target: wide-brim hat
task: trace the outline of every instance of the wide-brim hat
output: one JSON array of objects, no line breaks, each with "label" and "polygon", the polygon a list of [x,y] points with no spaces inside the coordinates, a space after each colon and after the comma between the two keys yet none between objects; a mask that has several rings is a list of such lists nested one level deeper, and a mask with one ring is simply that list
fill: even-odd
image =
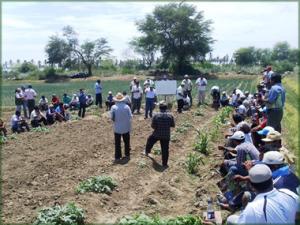
[{"label": "wide-brim hat", "polygon": [[125,100],[125,98],[122,93],[118,92],[120,93],[116,93],[118,94],[112,99],[116,102],[120,102]]},{"label": "wide-brim hat", "polygon": [[266,138],[262,139],[263,142],[271,142],[281,140],[281,133],[279,133],[279,132],[275,130],[276,131],[271,131],[267,134]]}]

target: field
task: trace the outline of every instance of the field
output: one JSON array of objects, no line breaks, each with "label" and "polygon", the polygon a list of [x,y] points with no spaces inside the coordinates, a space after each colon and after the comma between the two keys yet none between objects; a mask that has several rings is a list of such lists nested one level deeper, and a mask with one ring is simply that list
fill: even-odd
[{"label": "field", "polygon": [[[51,126],[47,132],[36,132],[24,133],[10,137],[2,147],[2,216],[4,223],[34,223],[40,209],[58,204],[62,205],[71,202],[83,209],[86,217],[85,222],[97,224],[106,223],[115,223],[125,216],[140,213],[153,216],[158,215],[164,218],[173,218],[179,215],[200,215],[206,210],[207,204],[206,199],[210,196],[214,197],[219,191],[216,184],[221,178],[216,169],[223,159],[222,153],[216,147],[224,142],[223,133],[227,125],[216,126],[215,119],[219,113],[208,106],[195,107],[182,114],[176,114],[176,104],[172,110],[176,123],[176,128],[172,130],[170,149],[169,169],[165,170],[161,167],[160,145],[156,144],[153,149],[154,159],[144,157],[141,153],[145,147],[147,137],[151,134],[150,120],[144,120],[143,115],[134,115],[133,122],[133,130],[131,136],[131,160],[123,165],[112,163],[114,149],[112,125],[107,112],[94,108],[88,110],[86,118]],[[79,194],[75,191],[79,183],[93,176],[106,175],[112,177],[117,183],[118,187],[109,194],[99,194],[90,192]],[[61,96],[65,92],[71,94],[82,87],[93,94],[93,85],[95,81],[88,80],[57,84],[33,83],[33,87],[40,93],[49,97],[53,92]],[[257,80],[257,76],[252,79],[244,79],[236,78],[228,79],[208,80],[209,88],[214,85],[218,85],[229,94],[234,87],[254,92]],[[13,111],[12,107],[14,103],[13,98],[14,90],[21,83],[8,83],[2,85],[2,104],[8,108],[1,115],[8,124]],[[293,124],[297,119],[295,104],[295,96],[299,98],[298,92],[292,93],[287,96],[287,111],[292,110],[290,116],[292,122],[284,123],[284,136],[290,127],[294,129],[292,135],[298,134],[298,127]],[[128,90],[129,80],[103,80],[104,94],[110,90],[114,92]],[[197,130],[204,134],[208,134],[209,138],[207,149],[209,154],[207,155],[194,151],[198,135]],[[194,159],[201,157],[193,175],[188,173],[187,164],[187,159]],[[288,93],[295,87],[291,81],[287,88]],[[222,211],[223,219],[229,212]]]}]

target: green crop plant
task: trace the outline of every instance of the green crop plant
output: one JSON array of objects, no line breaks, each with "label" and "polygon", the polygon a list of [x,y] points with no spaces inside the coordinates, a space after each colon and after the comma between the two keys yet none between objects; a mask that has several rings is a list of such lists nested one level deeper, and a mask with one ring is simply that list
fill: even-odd
[{"label": "green crop plant", "polygon": [[204,116],[203,112],[202,112],[201,108],[198,108],[194,113],[195,116]]},{"label": "green crop plant", "polygon": [[37,128],[32,128],[31,131],[36,132],[43,132],[47,133],[50,132],[50,129],[46,127],[35,127]]},{"label": "green crop plant", "polygon": [[195,150],[203,154],[208,155],[209,153],[209,141],[208,134],[204,132],[200,132],[200,134],[199,134],[194,147]]},{"label": "green crop plant", "polygon": [[37,218],[34,223],[34,225],[80,225],[84,224],[84,220],[85,218],[83,209],[82,209],[78,207],[73,203],[69,203],[63,206],[57,205],[55,205],[55,206],[42,209],[38,214]]},{"label": "green crop plant", "polygon": [[176,128],[176,133],[185,133],[189,130],[187,129],[189,128],[180,126]]},{"label": "green crop plant", "polygon": [[198,167],[201,160],[201,158],[198,154],[194,153],[189,153],[187,157],[186,162],[185,161],[186,168],[189,174],[196,174],[197,172]]},{"label": "green crop plant", "polygon": [[175,134],[171,134],[170,141],[173,142],[177,142],[178,141],[178,137],[176,133]]},{"label": "green crop plant", "polygon": [[113,190],[117,187],[117,183],[110,177],[106,176],[94,176],[96,177],[92,177],[80,183],[76,189],[76,192],[79,193],[91,192],[102,193],[111,194]]},{"label": "green crop plant", "polygon": [[0,144],[2,144],[6,143],[7,139],[6,137],[1,135],[0,138]]},{"label": "green crop plant", "polygon": [[161,155],[161,149],[157,147],[156,147],[154,148],[153,149],[153,154],[156,155]]}]

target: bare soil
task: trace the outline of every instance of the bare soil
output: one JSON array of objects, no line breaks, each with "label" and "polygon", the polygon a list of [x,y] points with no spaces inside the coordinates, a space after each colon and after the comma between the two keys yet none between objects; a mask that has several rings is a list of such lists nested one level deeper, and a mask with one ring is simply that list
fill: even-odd
[{"label": "bare soil", "polygon": [[[133,129],[131,135],[131,160],[125,164],[113,164],[114,146],[112,123],[105,111],[97,111],[92,114],[88,112],[86,118],[53,125],[48,133],[38,132],[33,132],[18,134],[16,140],[10,140],[2,146],[2,215],[4,223],[30,223],[34,221],[40,208],[52,206],[57,203],[62,204],[73,202],[84,209],[87,223],[114,223],[124,216],[142,212],[150,215],[159,214],[163,217],[174,217],[179,215],[192,214],[202,215],[201,210],[206,209],[206,199],[207,195],[215,196],[218,191],[216,183],[220,178],[214,167],[222,160],[222,156],[215,147],[219,143],[211,143],[212,153],[208,156],[203,156],[204,165],[200,164],[198,176],[188,175],[185,166],[186,155],[193,151],[193,146],[196,136],[195,130],[190,127],[186,133],[177,133],[177,142],[170,142],[170,148],[169,169],[163,170],[161,166],[161,155],[154,156],[153,160],[142,155],[148,137],[151,133],[150,120],[144,120],[143,115],[135,115],[133,121]],[[91,193],[75,194],[75,188],[80,182],[92,176],[107,175],[112,177],[118,182],[118,187],[111,195]],[[173,113],[178,128],[182,123],[191,123],[194,127],[209,131],[212,125],[211,121],[216,112],[209,107],[204,107],[203,112],[204,116],[194,116],[195,108],[182,114]],[[155,147],[160,148],[158,142]],[[176,128],[171,132],[175,133]]]}]

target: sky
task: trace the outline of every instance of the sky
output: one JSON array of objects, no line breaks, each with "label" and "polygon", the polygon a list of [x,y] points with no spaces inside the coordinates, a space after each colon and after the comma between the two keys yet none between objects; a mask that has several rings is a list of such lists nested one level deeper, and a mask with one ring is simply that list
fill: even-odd
[{"label": "sky", "polygon": [[[43,61],[46,57],[45,48],[50,36],[61,33],[62,28],[67,25],[71,25],[79,35],[79,39],[81,43],[85,40],[94,40],[101,37],[106,38],[113,49],[112,56],[118,59],[125,59],[136,56],[128,44],[131,39],[140,35],[136,28],[136,22],[144,18],[154,10],[154,6],[168,4],[169,2],[91,2],[2,2],[2,62],[10,60],[39,60]],[[287,41],[294,48],[298,48],[298,2],[208,2],[186,1],[186,3],[196,6],[198,11],[203,11],[204,19],[213,21],[211,35],[215,41],[213,45],[213,57],[218,56],[232,55],[235,50],[242,47],[272,48],[278,41]]]}]

